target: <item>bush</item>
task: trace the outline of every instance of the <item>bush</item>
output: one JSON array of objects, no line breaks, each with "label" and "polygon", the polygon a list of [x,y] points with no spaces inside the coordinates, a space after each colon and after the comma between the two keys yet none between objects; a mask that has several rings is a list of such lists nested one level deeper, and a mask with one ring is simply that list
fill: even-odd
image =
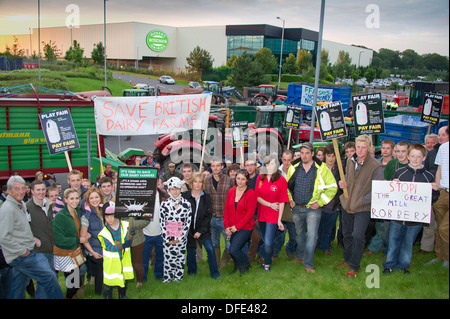
[{"label": "bush", "polygon": [[299,75],[289,74],[282,74],[281,79],[282,82],[289,82],[287,83],[294,82],[301,82],[303,81],[303,77]]}]

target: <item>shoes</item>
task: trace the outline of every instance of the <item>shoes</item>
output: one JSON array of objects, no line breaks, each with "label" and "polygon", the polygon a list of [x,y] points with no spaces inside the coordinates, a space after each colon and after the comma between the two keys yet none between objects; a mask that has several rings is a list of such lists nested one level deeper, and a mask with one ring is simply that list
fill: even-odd
[{"label": "shoes", "polygon": [[372,252],[374,251],[368,250],[366,252],[365,251],[363,255],[366,256],[370,256],[376,253]]},{"label": "shoes", "polygon": [[336,266],[336,268],[341,268],[350,266],[347,264],[349,263],[344,262]]},{"label": "shoes", "polygon": [[392,269],[386,268],[383,270],[383,274],[390,274],[394,271]]},{"label": "shoes", "polygon": [[315,269],[306,267],[304,267],[305,271],[309,273],[315,273]]},{"label": "shoes", "polygon": [[347,273],[347,278],[353,278],[357,276],[358,272],[359,271],[355,271],[351,269],[349,269]]},{"label": "shoes", "polygon": [[303,264],[303,260],[301,259],[294,258],[293,262],[296,263]]},{"label": "shoes", "polygon": [[293,258],[293,254],[290,254],[286,252],[286,256],[288,259],[292,259]]},{"label": "shoes", "polygon": [[408,269],[407,269],[403,269],[404,274],[408,274],[409,276],[410,272]]},{"label": "shoes", "polygon": [[261,264],[260,267],[261,269],[262,267],[265,272],[269,272],[271,271],[270,266],[271,265],[267,265]]}]

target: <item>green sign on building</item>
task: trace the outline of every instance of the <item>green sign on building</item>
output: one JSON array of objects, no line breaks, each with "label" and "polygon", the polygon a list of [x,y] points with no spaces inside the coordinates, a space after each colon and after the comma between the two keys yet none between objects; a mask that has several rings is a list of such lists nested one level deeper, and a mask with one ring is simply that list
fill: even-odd
[{"label": "green sign on building", "polygon": [[153,30],[148,33],[146,37],[146,42],[149,48],[153,51],[158,52],[162,52],[167,49],[168,45],[168,37],[166,33],[162,31],[158,30]]}]

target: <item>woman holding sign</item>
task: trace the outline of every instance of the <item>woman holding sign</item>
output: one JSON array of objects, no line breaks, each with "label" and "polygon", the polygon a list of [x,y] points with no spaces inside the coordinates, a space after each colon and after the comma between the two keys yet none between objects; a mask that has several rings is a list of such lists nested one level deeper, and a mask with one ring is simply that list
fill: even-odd
[{"label": "woman holding sign", "polygon": [[168,190],[169,198],[161,203],[160,215],[160,219],[163,241],[164,262],[163,273],[163,282],[166,283],[172,280],[179,281],[183,280],[185,262],[185,258],[187,243],[187,238],[190,227],[192,210],[191,205],[186,199],[181,196],[182,181],[176,177],[171,177],[166,183]]}]

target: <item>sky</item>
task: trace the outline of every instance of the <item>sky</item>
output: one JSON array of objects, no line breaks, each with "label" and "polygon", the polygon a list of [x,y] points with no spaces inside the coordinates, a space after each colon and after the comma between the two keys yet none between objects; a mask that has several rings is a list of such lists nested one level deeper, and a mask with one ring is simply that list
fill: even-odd
[{"label": "sky", "polygon": [[[445,0],[326,0],[323,39],[351,45],[362,45],[377,51],[381,48],[403,51],[407,49],[414,49],[418,54],[434,53],[449,56],[449,2]],[[321,0],[154,0],[107,0],[107,23],[133,21],[172,26],[206,26],[248,24],[267,24],[281,27],[283,22],[276,17],[284,18],[286,28],[303,28],[319,31],[321,4]],[[40,0],[41,16],[41,28],[68,25],[103,24],[103,0]],[[13,34],[29,34],[29,28],[38,28],[38,0],[0,0],[0,35]]]}]

